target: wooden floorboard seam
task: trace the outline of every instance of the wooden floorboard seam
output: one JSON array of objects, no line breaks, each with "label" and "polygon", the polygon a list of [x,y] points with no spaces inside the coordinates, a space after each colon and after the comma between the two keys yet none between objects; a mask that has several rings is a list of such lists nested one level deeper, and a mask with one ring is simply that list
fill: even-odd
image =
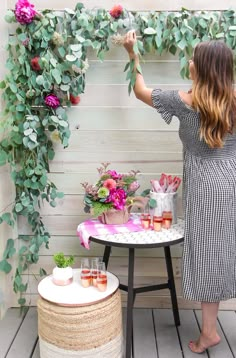
[{"label": "wooden floorboard seam", "polygon": [[157,358],[159,358],[159,354],[158,349],[157,339],[156,336],[157,338],[157,333],[155,325],[154,312],[153,308],[152,310],[152,318],[154,330],[155,341],[157,354]]}]

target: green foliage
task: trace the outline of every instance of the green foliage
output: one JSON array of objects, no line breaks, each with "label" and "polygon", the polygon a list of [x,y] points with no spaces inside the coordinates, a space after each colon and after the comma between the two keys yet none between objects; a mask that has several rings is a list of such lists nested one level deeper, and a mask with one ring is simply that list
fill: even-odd
[{"label": "green foliage", "polygon": [[[0,266],[0,270],[8,273],[11,269],[10,259],[17,253],[19,257],[13,283],[15,292],[24,293],[28,285],[22,282],[22,275],[32,263],[38,262],[39,250],[42,245],[48,246],[50,235],[43,223],[40,214],[40,208],[43,202],[49,203],[52,207],[56,207],[56,199],[64,196],[48,178],[50,162],[55,155],[53,138],[56,136],[66,148],[69,144],[70,132],[66,108],[71,106],[69,99],[70,94],[77,96],[85,91],[85,75],[88,67],[87,52],[91,47],[96,53],[98,58],[102,61],[109,48],[111,36],[124,33],[134,24],[139,37],[135,51],[141,55],[152,52],[160,55],[165,52],[178,55],[180,62],[180,73],[182,77],[188,77],[188,59],[192,54],[194,46],[200,41],[215,39],[224,40],[232,49],[236,49],[236,17],[234,9],[221,12],[193,12],[183,9],[179,12],[156,12],[128,13],[126,10],[121,18],[115,19],[110,16],[109,11],[98,8],[90,10],[84,8],[83,4],[78,3],[74,10],[68,9],[62,14],[52,10],[45,10],[28,25],[18,25],[13,36],[10,37],[7,45],[8,57],[6,65],[8,73],[0,85],[5,103],[5,109],[0,122],[0,132],[3,139],[0,143],[0,165],[10,164],[11,176],[16,188],[16,196],[12,213],[4,213],[0,218],[0,223],[5,222],[13,228],[19,217],[25,217],[31,229],[31,235],[19,235],[20,244],[17,252],[14,246],[14,241],[9,238]],[[135,84],[136,74],[133,60],[126,65],[129,94]],[[53,92],[60,100],[60,106],[56,108],[48,107],[44,101],[45,97]],[[14,11],[7,11],[5,18],[8,23],[16,23]],[[32,69],[31,60],[38,57],[38,70]],[[18,304],[25,305],[25,299],[21,297]],[[40,275],[45,275],[45,271],[40,268]],[[96,216],[99,212],[99,206],[96,210]],[[138,72],[142,72],[139,66]]]},{"label": "green foliage", "polygon": [[65,268],[69,266],[73,265],[74,261],[74,256],[70,256],[67,258],[63,255],[65,254],[61,252],[57,252],[59,253],[54,254],[53,258],[55,263],[58,268]]}]

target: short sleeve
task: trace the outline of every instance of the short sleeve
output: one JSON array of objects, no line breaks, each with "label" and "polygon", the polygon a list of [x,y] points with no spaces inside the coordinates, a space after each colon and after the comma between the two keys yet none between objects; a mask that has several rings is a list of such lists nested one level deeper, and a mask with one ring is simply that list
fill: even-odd
[{"label": "short sleeve", "polygon": [[166,122],[168,124],[170,124],[173,116],[177,116],[178,109],[178,105],[176,99],[176,92],[175,90],[171,90],[163,91],[160,89],[154,89],[151,96],[152,98],[153,106]]}]

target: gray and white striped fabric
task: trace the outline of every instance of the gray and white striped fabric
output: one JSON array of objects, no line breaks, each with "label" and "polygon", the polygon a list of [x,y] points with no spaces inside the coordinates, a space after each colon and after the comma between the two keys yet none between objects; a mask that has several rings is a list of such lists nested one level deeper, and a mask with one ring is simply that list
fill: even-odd
[{"label": "gray and white striped fabric", "polygon": [[236,297],[236,134],[227,134],[224,147],[215,149],[209,148],[205,142],[199,138],[200,118],[198,113],[182,101],[177,91],[162,91],[156,88],[152,93],[153,105],[169,125],[174,115],[179,118],[179,136],[183,144],[184,161],[183,178],[185,225],[185,237],[183,253],[182,270],[183,295],[186,299],[204,302],[216,302]]}]

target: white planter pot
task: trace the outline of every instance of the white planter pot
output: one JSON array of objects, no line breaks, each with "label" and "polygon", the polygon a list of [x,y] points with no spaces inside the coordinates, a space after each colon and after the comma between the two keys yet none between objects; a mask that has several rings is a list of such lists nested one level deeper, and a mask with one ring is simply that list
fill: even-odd
[{"label": "white planter pot", "polygon": [[73,270],[71,267],[61,268],[55,267],[53,270],[53,275],[52,273],[54,285],[55,284],[60,286],[64,286],[69,284],[72,283],[73,279]]},{"label": "white planter pot", "polygon": [[150,192],[150,197],[151,199],[155,199],[157,204],[156,208],[152,209],[150,209],[150,213],[151,215],[160,216],[162,215],[163,211],[171,211],[172,213],[172,223],[175,224],[177,223],[177,199],[178,195],[177,192],[171,193],[159,193],[151,191]]}]

